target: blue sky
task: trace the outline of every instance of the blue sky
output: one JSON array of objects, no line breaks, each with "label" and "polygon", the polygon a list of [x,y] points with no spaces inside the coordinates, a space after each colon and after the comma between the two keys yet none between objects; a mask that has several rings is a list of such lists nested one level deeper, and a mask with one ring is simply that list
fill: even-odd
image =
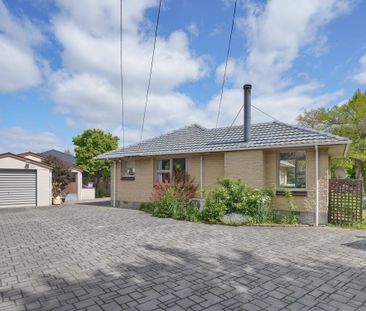
[{"label": "blue sky", "polygon": [[[119,1],[63,0],[0,0],[0,152],[42,151],[51,148],[72,149],[72,137],[88,128],[97,127],[121,136],[121,107],[119,93]],[[294,123],[298,114],[308,109],[339,104],[348,99],[357,88],[366,89],[366,39],[364,35],[366,6],[366,1],[314,0],[283,0],[263,1],[239,0],[228,67],[228,73],[220,117],[220,126],[229,125],[242,103],[242,84],[253,83],[253,104],[281,121]],[[234,1],[230,0],[184,0],[180,1],[164,0],[162,9],[144,138],[193,123],[199,123],[208,127],[215,126],[221,84]],[[132,143],[139,139],[158,0],[124,0],[124,61],[126,128],[126,143]],[[253,110],[254,122],[272,121],[267,117]],[[243,122],[241,116],[236,124]]]}]

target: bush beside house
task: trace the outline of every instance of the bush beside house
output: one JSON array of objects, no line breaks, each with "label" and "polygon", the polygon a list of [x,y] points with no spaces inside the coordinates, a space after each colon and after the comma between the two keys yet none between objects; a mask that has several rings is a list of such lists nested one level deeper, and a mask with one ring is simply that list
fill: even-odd
[{"label": "bush beside house", "polygon": [[292,193],[289,191],[285,191],[288,204],[289,215],[283,216],[271,209],[270,206],[272,191],[256,189],[242,183],[240,180],[225,178],[220,179],[217,185],[206,189],[204,194],[205,204],[203,208],[198,207],[191,199],[195,197],[198,187],[194,185],[194,180],[187,175],[174,178],[171,183],[166,181],[157,183],[153,188],[151,195],[151,202],[142,204],[139,209],[150,212],[157,217],[167,217],[181,220],[196,221],[200,221],[210,223],[220,223],[230,225],[276,223],[297,224],[298,220],[294,212],[295,207],[293,202]]}]

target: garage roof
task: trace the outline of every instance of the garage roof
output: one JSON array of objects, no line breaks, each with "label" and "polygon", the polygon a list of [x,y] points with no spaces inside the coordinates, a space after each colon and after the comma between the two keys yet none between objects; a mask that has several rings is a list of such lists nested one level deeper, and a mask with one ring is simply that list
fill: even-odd
[{"label": "garage roof", "polygon": [[41,162],[36,161],[11,153],[7,152],[9,153],[4,153],[0,154],[0,159],[2,158],[6,158],[8,157],[22,161],[26,163],[34,164],[34,165],[46,168],[52,170],[52,167]]}]

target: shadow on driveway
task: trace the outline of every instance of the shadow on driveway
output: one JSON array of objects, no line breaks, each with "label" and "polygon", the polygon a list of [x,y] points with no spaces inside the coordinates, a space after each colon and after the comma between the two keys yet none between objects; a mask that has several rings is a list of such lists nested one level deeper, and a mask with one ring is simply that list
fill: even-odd
[{"label": "shadow on driveway", "polygon": [[[17,290],[3,291],[0,295],[5,301],[12,301],[15,296],[18,304],[27,304],[27,308],[41,310],[51,309],[76,310],[131,310],[198,310],[255,310],[266,309],[277,310],[301,308],[318,308],[325,311],[329,303],[335,308],[354,310],[365,305],[366,298],[360,286],[364,281],[360,270],[346,265],[335,265],[322,259],[308,263],[286,261],[274,262],[254,255],[249,251],[236,250],[234,258],[221,255],[214,258],[202,257],[196,253],[176,248],[160,247],[145,245],[144,255],[134,262],[116,264],[108,271],[98,269],[88,279],[74,280],[49,274],[40,275],[43,285],[43,292],[38,294],[24,287]],[[352,295],[345,292],[345,288],[352,288]],[[357,299],[352,301],[356,294]]]}]

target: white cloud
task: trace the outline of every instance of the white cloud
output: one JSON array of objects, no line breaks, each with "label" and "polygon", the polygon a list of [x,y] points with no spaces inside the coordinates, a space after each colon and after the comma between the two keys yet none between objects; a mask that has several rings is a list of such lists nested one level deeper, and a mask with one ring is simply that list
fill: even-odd
[{"label": "white cloud", "polygon": [[[56,104],[56,111],[66,116],[69,126],[86,127],[99,127],[117,132],[121,124],[119,58],[119,1],[58,1],[60,11],[53,19],[53,25],[56,37],[62,46],[63,69],[53,75],[50,85],[52,97]],[[200,119],[204,113],[192,101],[189,97],[175,90],[184,83],[196,81],[208,74],[208,68],[203,57],[196,56],[190,48],[187,34],[181,30],[177,30],[165,37],[159,36],[157,42],[148,110],[144,138],[172,127],[177,127]],[[137,137],[141,126],[153,41],[153,33],[144,16],[146,10],[153,7],[156,11],[156,1],[124,1],[124,68],[126,125],[130,134],[126,137]],[[84,14],[87,6],[89,14]]]},{"label": "white cloud", "polygon": [[[327,39],[322,30],[332,20],[350,10],[349,2],[332,0],[310,1],[273,0],[260,5],[245,1],[245,16],[237,21],[238,28],[246,38],[246,57],[231,58],[228,65],[228,87],[224,92],[222,113],[220,124],[229,124],[242,103],[242,83],[253,83],[253,104],[283,121],[293,122],[302,110],[339,101],[343,91],[322,92],[323,85],[310,77],[299,83],[289,74],[298,58],[304,54],[321,54],[327,50]],[[51,95],[56,104],[56,111],[65,116],[67,125],[83,129],[87,127],[99,127],[121,136],[119,74],[119,12],[118,1],[82,1],[58,0],[59,11],[52,20],[55,36],[63,48],[62,52],[63,68],[52,75],[50,82]],[[190,47],[187,33],[182,30],[177,30],[164,37],[158,36],[149,103],[144,137],[150,137],[164,131],[194,122],[213,127],[216,118],[218,99],[217,93],[204,107],[198,107],[189,96],[178,91],[178,87],[186,83],[196,82],[210,73],[206,56],[197,55]],[[124,1],[124,60],[126,131],[127,142],[133,142],[139,139],[153,40],[154,25],[148,21],[145,15],[148,9],[156,10],[156,0],[139,1]],[[223,63],[215,71],[219,89],[222,79]],[[253,110],[254,121],[263,121],[263,115]],[[196,24],[190,24],[187,30],[194,35]],[[163,10],[161,18],[165,19]]]},{"label": "white cloud", "polygon": [[37,45],[43,42],[44,38],[41,33],[29,20],[25,19],[20,20],[11,15],[2,1],[0,0],[0,82],[0,92],[11,92],[30,87],[40,83],[42,77],[40,67],[41,60],[38,60],[32,48]]},{"label": "white cloud", "polygon": [[63,150],[67,149],[67,145],[61,140],[52,132],[40,132],[28,130],[24,128],[18,127],[13,127],[9,128],[2,128],[0,131],[0,139],[1,143],[0,148],[0,153],[8,152],[17,153],[28,151],[36,152],[40,152],[51,149]]},{"label": "white cloud", "polygon": [[199,30],[197,24],[198,23],[192,22],[188,25],[188,27],[187,28],[191,35],[195,37],[198,37],[199,35]]},{"label": "white cloud", "polygon": [[316,1],[302,0],[296,1],[284,0],[269,1],[265,6],[254,5],[252,2],[246,9],[248,13],[245,17],[238,22],[240,28],[246,36],[249,43],[246,60],[238,70],[244,69],[241,75],[237,74],[240,79],[246,75],[264,91],[273,91],[291,86],[293,82],[286,74],[293,66],[295,61],[301,54],[302,49],[311,47],[316,50],[324,49],[326,38],[321,32],[324,26],[333,19],[349,11],[349,2],[332,0]]},{"label": "white cloud", "polygon": [[[293,69],[296,61],[301,55],[312,53],[315,57],[327,51],[327,39],[322,30],[330,21],[350,11],[350,2],[333,0],[317,1],[301,0],[297,1],[287,0],[274,0],[261,4],[250,1],[243,2],[245,15],[237,20],[238,27],[247,40],[247,52],[244,58],[231,59],[227,77],[234,83],[233,89],[224,91],[242,94],[238,90],[245,83],[253,83],[253,104],[270,114],[283,121],[289,122],[295,120],[297,115],[304,109],[329,104],[339,99],[343,95],[341,91],[317,95],[321,90],[321,84],[309,78],[299,83],[293,79]],[[222,64],[216,72],[218,79],[222,78]],[[240,104],[225,102],[226,108],[233,106],[240,106]],[[239,94],[235,97],[231,96],[239,101]],[[264,119],[257,116],[257,120]],[[223,120],[227,119],[223,116]]]},{"label": "white cloud", "polygon": [[353,76],[353,80],[361,84],[366,84],[366,54],[362,56],[359,61],[359,67],[360,67],[357,71]]}]

